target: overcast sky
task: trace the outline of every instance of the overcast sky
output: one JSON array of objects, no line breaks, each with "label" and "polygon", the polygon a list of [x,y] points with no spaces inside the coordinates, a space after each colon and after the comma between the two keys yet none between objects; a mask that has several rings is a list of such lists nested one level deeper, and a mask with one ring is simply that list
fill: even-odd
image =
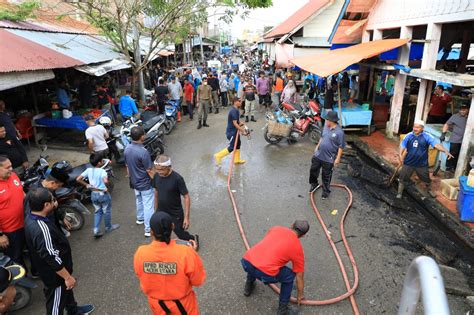
[{"label": "overcast sky", "polygon": [[[252,10],[250,16],[244,20],[243,20],[235,16],[233,23],[227,28],[230,28],[233,37],[240,37],[244,29],[263,29],[264,26],[275,26],[282,22],[297,10],[309,1],[307,0],[273,0],[273,6],[269,8]],[[213,18],[211,16],[210,21],[211,28],[214,22]]]}]

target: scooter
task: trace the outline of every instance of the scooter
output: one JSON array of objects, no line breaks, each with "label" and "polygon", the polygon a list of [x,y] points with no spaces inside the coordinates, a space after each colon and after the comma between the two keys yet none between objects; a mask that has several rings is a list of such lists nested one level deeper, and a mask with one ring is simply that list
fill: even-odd
[{"label": "scooter", "polygon": [[[32,294],[32,289],[36,289],[38,287],[36,283],[28,278],[24,277],[17,281],[15,285],[16,293],[14,300],[12,304],[9,309],[9,311],[14,311],[19,310],[27,306],[31,300]],[[0,266],[3,267],[14,265],[14,263],[11,258],[7,256],[0,252]]]},{"label": "scooter", "polygon": [[[74,231],[81,229],[84,224],[84,215],[89,215],[90,211],[84,206],[80,200],[82,200],[81,194],[71,188],[64,187],[57,189],[54,193],[58,203],[58,211],[65,214],[65,216],[71,224],[71,230]],[[31,167],[26,170],[25,174],[22,178],[22,183],[24,192],[27,193],[30,189],[32,185],[46,178],[50,172],[49,165],[47,161],[47,156],[41,156]]]},{"label": "scooter", "polygon": [[171,123],[170,128],[165,129],[165,134],[169,134],[172,130],[176,124],[178,116],[179,105],[177,101],[173,100],[169,100],[166,102],[165,109],[165,113],[166,119]]},{"label": "scooter", "polygon": [[[145,135],[144,144],[143,142],[144,147],[148,150],[153,160],[157,156],[164,153],[163,132],[160,128],[156,129],[150,129]],[[138,126],[142,124],[141,120],[131,119],[123,123],[121,130],[121,141],[124,143],[125,147],[132,142],[130,134],[131,130],[134,126]]]},{"label": "scooter", "polygon": [[[296,141],[308,134],[310,139],[314,143],[318,143],[321,136],[322,126],[321,118],[319,114],[319,106],[315,103],[316,106],[309,106],[309,108],[301,112],[296,109],[292,109],[292,117],[284,112],[277,110],[274,112],[268,112],[265,117],[267,122],[264,128],[264,137],[267,142],[271,144],[279,143],[282,139],[286,137],[289,143]],[[270,128],[277,124],[281,124],[285,133],[273,133],[275,129]]]}]

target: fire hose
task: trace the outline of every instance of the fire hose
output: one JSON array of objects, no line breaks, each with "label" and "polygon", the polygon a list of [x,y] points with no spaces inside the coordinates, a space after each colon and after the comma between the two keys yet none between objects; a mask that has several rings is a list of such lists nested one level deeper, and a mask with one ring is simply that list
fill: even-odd
[{"label": "fire hose", "polygon": [[[331,184],[331,186],[343,189],[348,193],[349,201],[347,206],[341,218],[339,226],[340,230],[340,234],[352,267],[354,279],[351,287],[348,276],[339,253],[328,229],[316,205],[313,192],[310,197],[312,208],[325,233],[327,239],[338,262],[347,291],[347,292],[339,296],[325,300],[302,300],[301,304],[306,305],[327,305],[336,303],[348,298],[350,299],[351,305],[355,314],[359,315],[359,311],[354,295],[358,286],[359,280],[358,268],[346,237],[345,232],[344,223],[353,201],[352,193],[346,185],[338,184]],[[231,180],[233,173],[233,171],[236,147],[239,140],[239,132],[237,132],[228,177],[227,187],[236,220],[244,245],[247,250],[251,248],[243,227],[234,194],[231,189]],[[274,284],[270,284],[270,287],[278,294],[280,293],[280,289]],[[291,297],[291,302],[296,303],[297,301],[296,297]]]}]

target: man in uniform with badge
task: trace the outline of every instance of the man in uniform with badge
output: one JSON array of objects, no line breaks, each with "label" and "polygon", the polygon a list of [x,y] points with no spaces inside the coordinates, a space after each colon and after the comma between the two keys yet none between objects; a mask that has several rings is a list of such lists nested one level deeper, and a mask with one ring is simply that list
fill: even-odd
[{"label": "man in uniform with badge", "polygon": [[140,282],[141,289],[147,295],[151,311],[156,315],[160,314],[197,315],[199,311],[196,296],[193,290],[193,286],[199,286],[203,284],[206,276],[202,261],[190,242],[179,240],[171,240],[171,234],[174,228],[173,220],[170,215],[163,211],[158,211],[153,214],[150,220],[151,233],[154,240],[149,244],[140,246],[134,255],[134,270]]}]

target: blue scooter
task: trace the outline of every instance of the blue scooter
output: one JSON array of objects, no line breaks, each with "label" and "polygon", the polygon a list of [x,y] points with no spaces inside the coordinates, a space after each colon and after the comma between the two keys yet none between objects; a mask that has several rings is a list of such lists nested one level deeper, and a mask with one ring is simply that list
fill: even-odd
[{"label": "blue scooter", "polygon": [[166,102],[165,109],[165,115],[168,123],[164,124],[165,125],[164,132],[166,135],[170,134],[176,123],[177,122],[178,112],[180,109],[179,101],[173,100],[169,100]]}]

